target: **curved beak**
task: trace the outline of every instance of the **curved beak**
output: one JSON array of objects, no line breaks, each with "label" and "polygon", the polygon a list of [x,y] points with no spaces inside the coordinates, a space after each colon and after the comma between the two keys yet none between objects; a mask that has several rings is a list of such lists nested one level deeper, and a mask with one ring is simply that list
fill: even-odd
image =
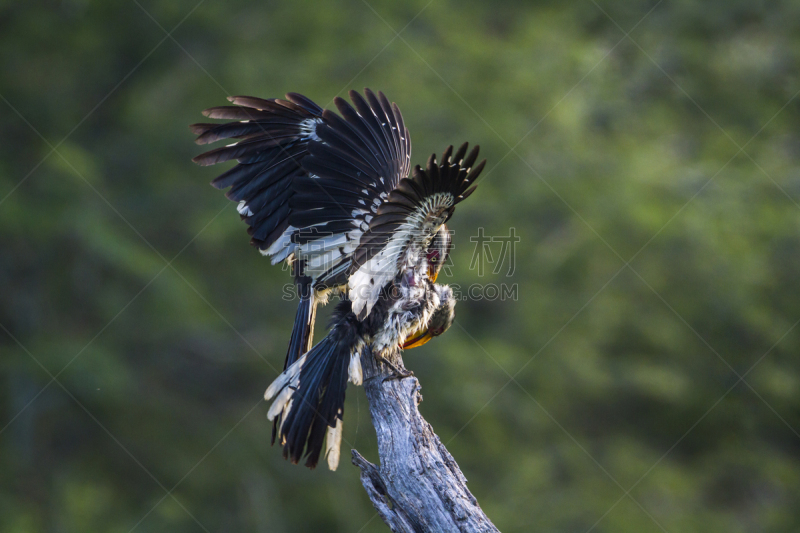
[{"label": "curved beak", "polygon": [[423,345],[434,337],[427,328],[426,330],[421,330],[415,333],[406,339],[406,341],[400,346],[404,349],[415,348]]},{"label": "curved beak", "polygon": [[428,268],[428,276],[431,282],[431,283],[435,283],[439,273],[435,266],[431,265]]}]

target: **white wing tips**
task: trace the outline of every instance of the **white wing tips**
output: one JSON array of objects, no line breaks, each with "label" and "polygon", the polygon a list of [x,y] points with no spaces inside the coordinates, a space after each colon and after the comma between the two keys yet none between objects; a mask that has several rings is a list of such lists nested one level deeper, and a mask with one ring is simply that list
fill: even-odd
[{"label": "white wing tips", "polygon": [[361,350],[354,350],[351,354],[348,369],[349,381],[359,387],[363,381],[363,373],[360,358],[360,354]]},{"label": "white wing tips", "polygon": [[290,378],[287,374],[287,371],[284,371],[272,382],[266,390],[264,394],[264,399],[268,401],[272,399],[278,391],[284,388],[289,382]]},{"label": "white wing tips", "polygon": [[259,250],[262,255],[269,256],[271,257],[271,263],[275,264],[286,259],[288,255],[294,252],[297,247],[297,245],[291,242],[291,236],[299,229],[290,225],[279,238],[274,241],[266,250]]},{"label": "white wing tips", "polygon": [[326,454],[328,466],[331,471],[335,471],[337,468],[339,463],[342,435],[342,419],[337,417],[336,426],[334,427],[328,427],[326,438]]},{"label": "white wing tips", "polygon": [[252,216],[253,214],[248,205],[246,200],[241,200],[238,205],[237,208],[238,213],[243,216]]},{"label": "white wing tips", "polygon": [[265,392],[264,399],[268,401],[274,397],[277,393],[289,385],[297,385],[299,374],[303,367],[307,358],[307,354],[304,354],[288,368],[281,373],[269,386]]},{"label": "white wing tips", "polygon": [[269,385],[264,394],[264,399],[268,402],[285,383],[282,379],[284,374],[280,374],[277,379]]},{"label": "white wing tips", "polygon": [[268,412],[267,417],[270,421],[274,420],[276,416],[284,411],[284,408],[291,398],[293,391],[292,387],[285,387],[278,395],[272,404]]}]

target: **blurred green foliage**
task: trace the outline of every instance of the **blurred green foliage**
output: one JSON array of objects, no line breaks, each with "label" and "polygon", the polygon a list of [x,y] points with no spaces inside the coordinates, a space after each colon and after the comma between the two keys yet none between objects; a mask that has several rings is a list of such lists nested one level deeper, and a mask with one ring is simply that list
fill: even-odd
[{"label": "blurred green foliage", "polygon": [[[189,160],[199,152],[186,126],[231,93],[273,97],[296,90],[329,107],[332,97],[366,86],[382,90],[401,106],[414,142],[415,163],[452,143],[479,142],[489,163],[478,193],[456,210],[453,274],[445,283],[518,283],[518,301],[463,300],[450,333],[405,356],[424,387],[422,410],[462,467],[485,511],[504,532],[794,532],[800,530],[800,327],[800,279],[800,140],[796,127],[800,110],[800,3],[787,1],[482,2],[416,1],[287,2],[0,1],[0,244],[0,350],[0,532],[384,531],[347,460],[336,473],[291,466],[270,443],[262,392],[281,366],[296,303],[280,298],[288,276],[253,250],[232,204],[207,184],[221,169],[196,167]],[[469,270],[478,226],[491,235],[519,234],[514,274]],[[363,391],[350,388],[344,425],[346,444],[378,460]]]}]

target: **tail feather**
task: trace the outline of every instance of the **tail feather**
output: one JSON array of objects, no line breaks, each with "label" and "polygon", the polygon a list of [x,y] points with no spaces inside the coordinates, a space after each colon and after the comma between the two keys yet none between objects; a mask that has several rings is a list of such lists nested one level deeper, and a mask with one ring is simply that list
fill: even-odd
[{"label": "tail feather", "polygon": [[333,471],[337,469],[339,463],[342,434],[342,420],[337,420],[337,425],[333,428],[328,428],[326,439],[326,453],[329,469]]},{"label": "tail feather", "polygon": [[[348,369],[352,350],[357,347],[357,343],[343,335],[335,328],[320,343],[285,370],[268,389],[269,398],[275,396],[275,401],[270,409],[270,414],[274,416],[281,412],[283,421],[276,420],[278,439],[283,446],[283,456],[296,464],[306,453],[306,466],[314,468],[318,462],[326,435],[330,432],[329,428],[338,429],[340,439],[346,387],[349,374]],[[333,461],[333,451],[329,451],[329,466],[335,467],[339,460]],[[334,441],[327,446],[335,448],[338,455],[338,444]]]},{"label": "tail feather", "polygon": [[[300,300],[284,365],[284,371],[290,367],[306,353],[310,350],[313,339],[313,329],[316,312],[316,303],[311,285],[311,277],[301,277],[298,281],[298,288],[300,296]],[[274,445],[279,427],[285,417],[279,409],[273,406],[269,417],[273,422],[272,441]]]},{"label": "tail feather", "polygon": [[316,311],[316,303],[311,285],[311,278],[307,277],[303,277],[298,281],[298,286],[300,301],[296,314],[295,320],[285,362],[284,369],[292,365],[296,360],[310,349],[313,333],[313,327]]},{"label": "tail feather", "polygon": [[318,462],[323,446],[323,440],[328,434],[331,428],[341,427],[343,416],[345,396],[345,392],[347,385],[347,369],[350,357],[350,348],[348,346],[343,358],[340,354],[337,361],[332,364],[332,373],[326,389],[323,393],[324,397],[320,403],[319,416],[314,417],[308,440],[306,466],[314,468]]}]

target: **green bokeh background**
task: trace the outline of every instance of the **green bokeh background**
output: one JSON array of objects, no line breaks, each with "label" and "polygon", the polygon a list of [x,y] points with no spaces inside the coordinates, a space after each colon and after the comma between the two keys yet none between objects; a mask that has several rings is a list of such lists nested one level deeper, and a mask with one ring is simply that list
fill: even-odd
[{"label": "green bokeh background", "polygon": [[[199,152],[186,125],[203,120],[199,112],[236,93],[272,97],[296,90],[329,107],[333,96],[366,86],[382,90],[401,107],[414,143],[414,163],[463,140],[480,144],[489,162],[479,192],[457,208],[451,284],[517,284],[518,300],[462,300],[456,324],[446,335],[404,357],[423,385],[422,411],[458,461],[483,509],[503,532],[795,532],[800,530],[800,334],[799,267],[800,175],[800,3],[787,1],[683,1],[480,2],[359,0],[344,2],[81,0],[11,2],[0,0],[0,351],[0,532],[386,532],[346,455],[352,445],[375,462],[377,453],[363,390],[351,388],[347,397],[344,458],[337,473],[289,465],[272,446],[262,393],[282,363],[296,303],[280,298],[289,276],[253,250],[233,205],[207,183],[223,169],[195,167],[189,160]],[[490,235],[518,234],[514,272],[480,273],[470,267],[478,227]]]}]

